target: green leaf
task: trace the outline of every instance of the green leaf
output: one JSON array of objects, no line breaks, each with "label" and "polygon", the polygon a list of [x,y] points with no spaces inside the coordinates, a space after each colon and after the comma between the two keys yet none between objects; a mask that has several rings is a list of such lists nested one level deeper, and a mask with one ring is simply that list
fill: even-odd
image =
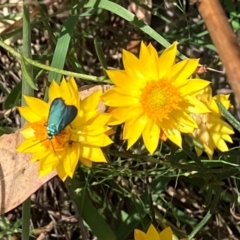
[{"label": "green leaf", "polygon": [[[116,240],[116,237],[114,233],[108,225],[104,220],[97,210],[93,205],[89,199],[87,195],[86,191],[84,191],[84,186],[80,186],[79,182],[75,181],[77,180],[72,178],[69,190],[70,191],[70,195],[72,199],[74,202],[79,214],[88,225],[92,231],[94,235],[96,235],[98,240]],[[81,190],[76,193],[75,189],[79,189]]]},{"label": "green leaf", "polygon": [[[71,37],[73,30],[78,20],[78,15],[73,15],[75,16],[70,16],[65,23],[61,31],[60,36],[57,42],[52,61],[51,66],[59,69],[63,69],[65,63]],[[53,72],[49,72],[48,80],[50,83],[53,79],[54,80],[59,83],[60,83],[61,79],[62,79],[62,75],[58,73]]]},{"label": "green leaf", "polygon": [[7,97],[4,103],[4,109],[11,109],[18,104],[20,97],[21,99],[21,94],[22,88],[21,90],[22,82],[20,82],[15,85],[17,86],[15,86]]}]

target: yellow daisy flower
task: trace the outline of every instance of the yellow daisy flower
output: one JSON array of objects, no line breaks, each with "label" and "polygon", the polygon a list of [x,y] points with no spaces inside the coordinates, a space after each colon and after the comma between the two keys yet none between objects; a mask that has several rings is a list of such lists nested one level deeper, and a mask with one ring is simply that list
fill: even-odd
[{"label": "yellow daisy flower", "polygon": [[[106,162],[105,157],[100,147],[108,146],[112,141],[108,136],[110,133],[110,128],[106,126],[111,116],[108,114],[98,112],[98,106],[102,92],[98,91],[94,92],[91,96],[81,101],[79,95],[77,86],[73,77],[67,82],[64,78],[59,86],[54,80],[49,87],[49,103],[33,97],[25,96],[27,106],[19,107],[20,113],[28,122],[21,132],[25,139],[25,141],[18,147],[17,151],[22,152],[27,152],[33,154],[31,158],[32,161],[40,160],[39,169],[40,176],[46,175],[46,174],[55,169],[62,180],[66,180],[67,176],[72,177],[78,162],[79,161],[85,165],[91,167],[93,162]],[[69,106],[71,105],[76,107],[78,111],[76,118],[60,132],[52,137],[52,139],[48,139],[47,124],[51,103],[55,98],[60,98],[64,100],[65,104]]]},{"label": "yellow daisy flower", "polygon": [[[195,139],[203,145],[206,152],[209,158],[211,159],[213,155],[215,147],[223,152],[228,151],[228,147],[225,141],[232,143],[231,134],[234,134],[234,131],[232,127],[222,119],[221,112],[215,101],[216,100],[222,103],[227,110],[231,105],[228,99],[230,95],[226,95],[220,94],[212,97],[212,91],[211,87],[206,87],[197,97],[208,107],[211,112],[203,114],[194,114],[193,116],[195,120],[198,125],[198,129],[195,130],[192,135],[194,139]],[[197,147],[196,151],[199,156],[201,155],[203,151]]]},{"label": "yellow daisy flower", "polygon": [[147,47],[143,42],[141,45],[139,58],[127,51],[123,50],[123,62],[125,70],[107,70],[108,75],[115,85],[112,89],[103,94],[103,99],[105,104],[112,107],[111,112],[114,118],[116,119],[115,124],[124,123],[123,138],[128,140],[128,149],[142,136],[147,149],[152,153],[156,150],[160,138],[164,140],[168,138],[181,148],[182,142],[181,132],[188,133],[192,133],[197,126],[190,113],[204,113],[209,112],[206,106],[195,97],[194,94],[207,86],[210,83],[201,79],[188,79],[195,71],[198,65],[198,59],[189,59],[175,63],[175,59],[177,51],[177,44],[175,43],[165,50],[159,58],[155,48],[150,43]]},{"label": "yellow daisy flower", "polygon": [[[174,235],[170,227],[165,228],[164,230],[159,233],[152,224],[151,224],[147,231],[147,233],[145,233],[137,229],[134,230],[134,240],[170,240],[177,239]],[[186,238],[185,240],[187,240]]]}]

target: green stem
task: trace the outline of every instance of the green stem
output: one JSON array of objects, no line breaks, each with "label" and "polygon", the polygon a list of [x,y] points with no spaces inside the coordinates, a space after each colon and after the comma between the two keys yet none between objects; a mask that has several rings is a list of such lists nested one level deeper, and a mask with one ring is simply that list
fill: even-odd
[{"label": "green stem", "polygon": [[71,198],[78,221],[80,230],[81,230],[82,238],[83,240],[87,240],[88,238],[86,229],[84,225],[82,217],[81,217],[79,209],[75,201],[74,202],[75,194],[75,189],[73,189],[71,184],[71,180],[67,179],[66,184],[67,189],[70,197]]},{"label": "green stem", "polygon": [[[29,9],[25,4],[23,7],[23,49],[22,51],[24,56],[31,58],[31,31],[29,13]],[[30,224],[30,216],[31,218],[30,211],[31,202],[30,197],[23,202],[22,207],[22,239],[24,240],[28,240],[29,238]],[[23,95],[32,95],[34,94],[33,90],[27,82],[23,73],[22,84],[22,105],[26,105]],[[33,77],[33,73],[32,66],[30,65],[26,65],[26,70],[31,78]],[[24,122],[24,118],[21,118],[21,123],[23,127]]]},{"label": "green stem", "polygon": [[19,60],[24,59],[26,63],[30,64],[31,65],[45,70],[59,73],[66,76],[70,76],[87,80],[97,82],[104,82],[108,83],[110,81],[105,79],[105,76],[100,77],[87,75],[69,71],[67,71],[56,68],[51,67],[37,62],[25,56],[23,56],[13,48],[3,42],[1,38],[0,40],[0,46],[2,47],[9,52]]}]

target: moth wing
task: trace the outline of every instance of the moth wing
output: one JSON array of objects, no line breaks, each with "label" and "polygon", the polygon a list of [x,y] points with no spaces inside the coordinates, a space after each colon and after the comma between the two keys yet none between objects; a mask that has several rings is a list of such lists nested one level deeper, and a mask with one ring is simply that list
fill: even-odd
[{"label": "moth wing", "polygon": [[48,120],[48,128],[54,127],[56,129],[56,133],[58,133],[61,131],[74,120],[77,114],[77,109],[75,106],[71,105],[66,105],[63,99],[61,98],[57,98],[55,99],[54,99],[50,107],[49,115]]},{"label": "moth wing", "polygon": [[61,121],[62,112],[64,111],[65,107],[65,105],[64,101],[60,98],[55,98],[51,104],[48,117],[48,128],[50,129],[52,128],[57,130],[58,132],[59,126],[59,125]]},{"label": "moth wing", "polygon": [[62,130],[74,120],[77,115],[78,110],[77,109],[75,106],[71,105],[65,105],[65,108],[63,112],[62,119],[60,120],[62,120],[59,125],[59,129],[60,128],[62,129],[58,131],[61,131]]}]

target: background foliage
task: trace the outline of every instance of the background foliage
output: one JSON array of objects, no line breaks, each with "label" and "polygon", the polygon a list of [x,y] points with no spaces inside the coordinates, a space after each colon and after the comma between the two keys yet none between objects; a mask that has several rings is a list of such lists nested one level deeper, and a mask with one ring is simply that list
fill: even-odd
[{"label": "background foliage", "polygon": [[[160,229],[170,226],[179,238],[186,237],[201,239],[240,239],[239,216],[239,139],[237,131],[234,137],[234,143],[228,153],[216,153],[211,161],[204,154],[200,159],[185,143],[183,149],[179,149],[169,142],[163,143],[154,155],[150,157],[140,142],[130,151],[126,151],[126,143],[121,140],[120,129],[116,129],[115,144],[105,149],[109,164],[94,166],[91,170],[83,167],[78,168],[74,182],[63,183],[57,177],[48,182],[31,197],[31,236],[40,239],[44,235],[48,239],[93,239],[118,240],[133,239],[133,231],[136,227],[145,231],[151,222]],[[43,98],[50,81],[54,79],[60,81],[62,74],[44,69],[36,65],[39,63],[80,74],[90,75],[88,79],[77,77],[79,87],[90,87],[97,84],[105,84],[109,82],[103,69],[122,68],[121,49],[127,49],[137,54],[140,41],[151,42],[160,51],[174,41],[179,41],[180,58],[188,57],[201,58],[201,63],[221,72],[209,71],[201,77],[212,82],[214,93],[231,93],[223,68],[205,25],[194,5],[190,5],[187,1],[174,0],[156,1],[145,0],[126,1],[120,0],[112,2],[106,0],[92,1],[50,1],[42,2],[25,2],[31,11],[30,17],[31,27],[31,45],[32,59],[37,63],[33,67],[33,79],[26,77],[28,82],[37,87],[33,95]],[[1,95],[0,130],[1,134],[13,132],[20,127],[20,119],[16,109],[21,97],[21,76],[25,74],[16,55],[11,55],[6,49],[0,48],[0,83]],[[18,2],[0,0],[0,38],[16,50],[22,52],[22,22],[23,4]],[[2,216],[0,223],[0,237],[13,236],[20,239],[21,227],[21,212],[19,207]],[[238,35],[239,27],[239,1],[223,0],[221,4],[232,26],[234,32]],[[73,194],[70,189],[77,189],[78,195]],[[232,94],[232,104],[237,101]],[[238,115],[236,107],[232,114]]]}]

